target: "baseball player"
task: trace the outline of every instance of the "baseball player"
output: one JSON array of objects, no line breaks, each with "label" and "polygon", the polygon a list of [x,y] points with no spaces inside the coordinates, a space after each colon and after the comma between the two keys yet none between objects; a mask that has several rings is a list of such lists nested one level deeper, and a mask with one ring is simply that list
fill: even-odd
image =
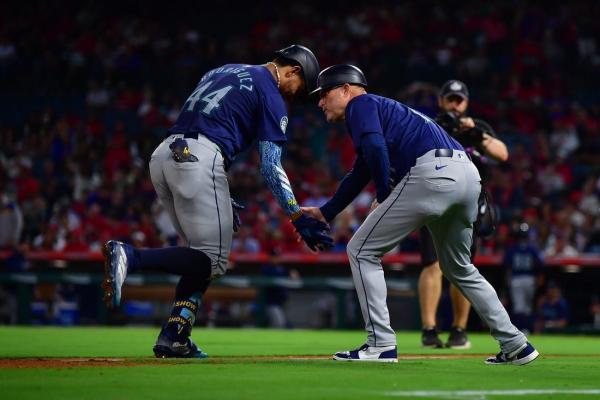
[{"label": "baseball player", "polygon": [[186,357],[203,358],[207,356],[189,339],[201,298],[212,280],[224,274],[232,241],[232,234],[239,226],[238,206],[230,200],[227,171],[237,154],[249,148],[256,138],[260,155],[260,169],[266,183],[302,238],[313,251],[331,246],[333,241],[326,233],[328,225],[303,214],[295,199],[290,183],[280,161],[288,119],[284,98],[294,99],[315,88],[320,66],[313,53],[305,46],[293,45],[275,52],[274,60],[262,65],[228,64],[207,72],[184,104],[178,118],[165,139],[152,154],[149,167],[152,182],[178,233],[188,246],[138,250],[127,244],[111,240],[104,246],[105,266],[105,301],[110,308],[118,306],[121,299],[121,287],[128,273],[157,270],[181,276],[176,288],[175,302],[170,316],[159,335],[153,350],[156,357]]},{"label": "baseball player", "polygon": [[523,222],[518,224],[513,229],[517,242],[507,248],[504,254],[503,265],[507,272],[507,279],[510,289],[510,295],[512,307],[512,316],[516,326],[524,330],[533,331],[534,327],[533,305],[536,290],[540,285],[540,280],[543,267],[543,259],[538,248],[530,243],[529,236],[529,225]]},{"label": "baseball player", "polygon": [[[469,91],[466,85],[458,80],[448,80],[442,87],[439,93],[438,100],[440,111],[435,121],[441,126],[463,146],[480,172],[480,176],[485,179],[487,175],[488,160],[503,161],[508,160],[508,151],[506,146],[501,140],[497,138],[492,128],[484,121],[466,116],[469,103]],[[436,325],[436,313],[442,290],[442,274],[431,235],[427,228],[423,227],[420,231],[420,251],[423,268],[420,275],[418,287],[422,326],[422,343],[424,347],[440,348],[444,346],[438,335]],[[470,307],[470,303],[455,286],[451,284],[450,290],[453,312],[453,322],[446,346],[455,349],[467,349],[471,346],[466,331]],[[476,253],[475,238],[479,230],[475,229],[471,254],[472,259]],[[482,210],[490,213],[491,208],[486,204]],[[477,225],[482,228],[490,229],[492,227]],[[480,202],[486,199],[482,196]]]},{"label": "baseball player", "polygon": [[[354,66],[342,64],[329,67],[319,74],[318,87],[314,92],[320,95],[319,104],[329,122],[344,121],[357,152],[357,157],[352,169],[342,181],[332,198],[320,208],[307,208],[303,211],[323,221],[331,221],[356,197],[371,179],[376,183],[376,196],[368,216],[349,242],[347,247],[352,273],[368,335],[367,342],[357,349],[335,353],[334,360],[397,362],[396,335],[391,327],[386,301],[387,294],[381,257],[396,246],[407,234],[426,225],[431,232],[444,275],[459,288],[490,328],[492,335],[499,341],[501,352],[485,361],[489,364],[526,364],[535,359],[538,353],[523,334],[511,322],[493,287],[487,282],[470,261],[473,224],[476,218],[481,179],[478,172],[461,145],[432,120],[397,101],[366,93],[367,82],[361,70]],[[399,182],[391,188],[390,181]]]}]

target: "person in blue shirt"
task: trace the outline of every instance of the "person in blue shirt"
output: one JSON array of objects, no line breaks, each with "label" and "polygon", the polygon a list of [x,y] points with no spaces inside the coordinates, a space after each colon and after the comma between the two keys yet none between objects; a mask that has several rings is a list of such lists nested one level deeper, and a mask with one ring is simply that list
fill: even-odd
[{"label": "person in blue shirt", "polygon": [[342,181],[332,198],[320,208],[305,208],[304,212],[325,222],[333,220],[360,192],[372,179],[376,187],[376,198],[373,202],[370,213],[349,242],[347,248],[352,274],[368,335],[367,342],[357,349],[339,352],[334,355],[334,360],[397,362],[396,336],[391,326],[386,302],[387,292],[381,258],[411,232],[423,226],[427,227],[431,233],[444,275],[460,289],[489,327],[493,336],[499,341],[501,350],[497,355],[486,360],[486,364],[527,364],[540,355],[513,324],[493,288],[472,264],[470,258],[473,224],[476,219],[481,179],[477,170],[460,144],[431,119],[397,101],[367,93],[367,81],[361,70],[353,65],[342,64],[329,67],[320,73],[316,92],[320,95],[319,104],[329,122],[344,121],[357,153],[353,168]]},{"label": "person in blue shirt", "polygon": [[207,72],[185,102],[173,127],[168,130],[167,138],[157,147],[151,157],[149,166],[152,183],[178,234],[187,246],[156,249],[134,249],[131,245],[112,240],[104,245],[105,269],[104,289],[106,305],[110,308],[119,306],[121,299],[121,287],[128,273],[134,272],[159,271],[180,275],[171,315],[161,331],[153,350],[156,357],[208,357],[189,339],[201,298],[212,280],[225,274],[234,231],[239,227],[238,205],[230,199],[227,175],[228,168],[238,154],[246,150],[257,140],[260,157],[260,169],[264,180],[306,244],[314,251],[330,247],[333,241],[327,234],[328,225],[303,214],[294,196],[291,185],[280,161],[288,122],[287,109],[284,99],[293,100],[314,89],[320,68],[317,59],[308,48],[297,44],[276,51],[274,60],[262,65],[228,64]]},{"label": "person in blue shirt", "polygon": [[543,261],[539,249],[530,243],[529,236],[529,225],[526,223],[519,223],[513,231],[518,241],[506,249],[503,260],[503,265],[507,271],[512,309],[512,316],[516,326],[524,330],[532,332],[534,327],[533,315],[534,305],[534,298],[536,289],[539,285],[539,279],[543,266]]},{"label": "person in blue shirt", "polygon": [[567,326],[570,314],[569,309],[569,305],[567,301],[563,296],[560,286],[554,281],[548,282],[546,293],[540,298],[537,308],[536,333],[547,332],[562,332]]}]

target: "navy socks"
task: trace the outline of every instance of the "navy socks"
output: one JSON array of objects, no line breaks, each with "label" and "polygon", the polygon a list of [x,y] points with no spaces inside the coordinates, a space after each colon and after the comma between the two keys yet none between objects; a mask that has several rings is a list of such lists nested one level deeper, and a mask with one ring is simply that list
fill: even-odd
[{"label": "navy socks", "polygon": [[183,276],[188,275],[193,275],[199,279],[209,279],[211,275],[211,260],[205,253],[199,250],[187,247],[166,247],[168,248],[148,249],[133,249],[134,256],[130,263],[130,267],[133,272],[148,270],[159,271]]},{"label": "navy socks", "polygon": [[165,329],[170,337],[182,340],[190,336],[192,328],[195,322],[197,311],[203,295],[207,289],[211,281],[207,279],[200,279],[195,276],[182,276],[176,288],[176,298],[169,318]]}]

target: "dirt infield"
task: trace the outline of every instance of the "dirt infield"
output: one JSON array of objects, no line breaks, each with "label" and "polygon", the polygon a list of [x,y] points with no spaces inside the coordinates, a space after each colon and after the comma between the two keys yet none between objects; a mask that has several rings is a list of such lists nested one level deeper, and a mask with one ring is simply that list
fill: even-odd
[{"label": "dirt infield", "polygon": [[[241,363],[239,362],[253,363],[287,361],[331,360],[331,355],[279,355],[277,356],[245,356],[211,357],[202,360],[184,359],[158,359],[150,357],[133,359],[127,358],[80,357],[66,358],[0,358],[0,369],[45,368],[68,368],[91,367],[114,367],[137,366],[156,366],[188,364],[193,361],[212,364]],[[426,354],[399,355],[397,360],[441,360],[464,359],[481,359],[491,356],[487,354]],[[552,355],[551,358],[577,357],[590,358],[597,358],[599,355]]]},{"label": "dirt infield", "polygon": [[[8,358],[0,359],[0,369],[44,368],[68,368],[91,367],[116,367],[150,365],[174,365],[191,361],[181,359],[179,363],[177,359],[161,360],[153,358],[143,359],[111,358],[103,358],[99,357],[89,358],[82,357],[80,358]],[[289,361],[322,360],[327,360],[331,359],[331,355],[285,355],[283,356],[255,356],[211,357],[201,362],[210,363],[248,362]],[[441,359],[453,359],[483,357],[487,355],[471,354],[466,355],[400,355],[398,360]]]},{"label": "dirt infield", "polygon": [[0,359],[0,369],[42,368],[67,368],[90,367],[123,366],[132,366],[149,364],[150,362],[136,361],[119,358],[10,358],[6,359]]}]

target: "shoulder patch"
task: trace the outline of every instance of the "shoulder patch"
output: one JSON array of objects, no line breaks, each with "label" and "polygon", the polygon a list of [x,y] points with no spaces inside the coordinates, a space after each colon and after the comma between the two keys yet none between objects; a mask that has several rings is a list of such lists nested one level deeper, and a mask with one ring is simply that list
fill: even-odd
[{"label": "shoulder patch", "polygon": [[284,134],[286,133],[286,129],[288,124],[288,118],[287,116],[283,116],[280,122],[280,127],[281,129]]}]

